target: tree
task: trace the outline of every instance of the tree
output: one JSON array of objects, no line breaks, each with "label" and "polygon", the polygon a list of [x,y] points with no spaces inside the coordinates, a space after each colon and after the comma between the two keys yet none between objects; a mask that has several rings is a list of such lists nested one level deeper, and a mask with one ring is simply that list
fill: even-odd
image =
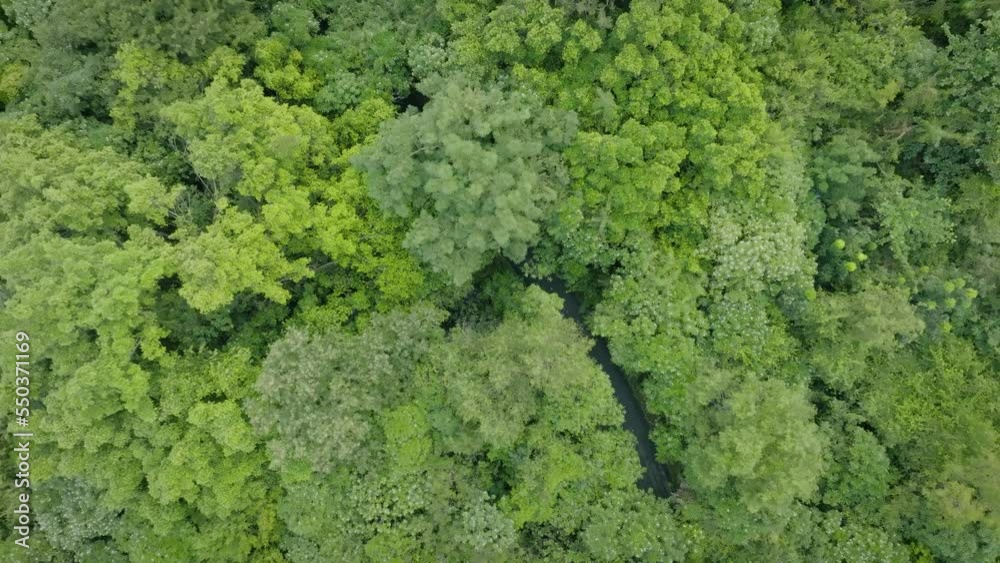
[{"label": "tree", "polygon": [[341,2],[286,1],[277,3],[270,11],[270,35],[256,43],[254,75],[282,99],[307,101],[318,112],[334,117],[371,101],[394,102],[408,97],[415,83],[448,67],[442,47],[444,30],[434,4],[401,2],[397,0],[349,0]]},{"label": "tree", "polygon": [[834,389],[850,389],[865,378],[865,362],[878,353],[894,350],[914,340],[923,333],[925,325],[911,304],[908,292],[901,288],[885,288],[872,286],[853,294],[839,293],[819,294],[808,312],[810,324],[807,339],[813,348],[811,362],[817,371],[819,378]]},{"label": "tree", "polygon": [[443,320],[442,312],[426,306],[417,308],[407,314],[397,312],[373,319],[371,325],[359,335],[349,335],[334,331],[321,338],[312,338],[304,331],[292,331],[273,346],[256,386],[262,398],[251,405],[252,420],[259,432],[270,437],[269,446],[272,463],[277,468],[292,466],[297,462],[304,462],[315,471],[328,473],[339,464],[351,461],[360,468],[371,462],[370,441],[377,439],[376,415],[394,404],[404,392],[421,360],[443,335],[439,326]]},{"label": "tree", "polygon": [[420,113],[408,113],[383,127],[376,143],[357,156],[353,162],[367,173],[371,194],[387,212],[413,219],[403,244],[437,271],[447,273],[457,285],[463,284],[498,252],[516,261],[522,260],[540,232],[540,224],[566,180],[558,150],[568,144],[576,130],[572,115],[542,107],[527,92],[506,93],[497,87],[479,88],[457,78],[442,85]]},{"label": "tree", "polygon": [[685,440],[679,459],[684,463],[684,475],[695,496],[695,501],[684,509],[724,543],[738,544],[782,530],[792,517],[797,501],[809,501],[816,492],[818,481],[825,464],[823,455],[825,441],[813,419],[816,409],[809,403],[803,388],[790,386],[780,381],[749,376],[737,377],[723,371],[702,375],[687,392],[685,408],[671,422]]},{"label": "tree", "polygon": [[114,89],[109,75],[114,65],[114,56],[118,47],[130,42],[182,59],[201,61],[219,46],[244,47],[263,31],[263,24],[253,11],[252,3],[244,0],[214,0],[196,3],[159,1],[144,6],[113,0],[100,0],[83,4],[71,1],[35,2],[13,2],[4,6],[4,10],[21,28],[30,32],[32,43],[20,44],[19,53],[28,66],[18,106],[38,113],[48,119],[107,116]]},{"label": "tree", "polygon": [[[233,85],[221,75],[197,100],[176,102],[160,112],[186,144],[186,158],[203,185],[187,187],[184,198],[188,205],[177,210],[175,238],[178,242],[178,273],[183,285],[180,293],[199,313],[213,312],[227,305],[241,292],[256,292],[280,304],[289,301],[288,283],[314,277],[318,268],[334,265],[361,274],[359,281],[404,302],[420,293],[423,277],[418,265],[406,260],[400,245],[400,227],[374,211],[355,173],[347,168],[348,148],[339,142],[364,139],[374,126],[364,114],[348,113],[334,123],[305,107],[283,105],[264,95],[262,87],[249,80]],[[376,119],[392,115],[381,103],[371,103],[358,109]],[[329,294],[320,279],[313,287]]]},{"label": "tree", "polygon": [[[621,272],[612,277],[610,285],[595,308],[592,322],[594,333],[608,338],[610,349],[616,364],[636,376],[651,374],[673,378],[680,377],[684,365],[698,355],[696,339],[706,334],[707,326],[704,314],[699,310],[697,301],[704,293],[700,276],[686,270],[671,253],[636,253],[625,265]],[[648,407],[655,411],[660,410],[656,402],[651,401]]]},{"label": "tree", "polygon": [[[534,559],[554,554],[525,540],[544,534],[551,549],[570,557],[612,560],[622,557],[680,559],[682,552],[666,504],[635,488],[640,468],[606,378],[587,356],[589,345],[572,322],[561,317],[559,299],[530,286],[499,324],[441,330],[442,312],[425,307],[376,316],[356,335],[337,330],[314,336],[292,331],[272,348],[257,386],[262,395],[249,406],[254,423],[267,440],[287,494],[279,511],[292,534],[283,545],[293,560],[312,561],[342,555],[361,560],[443,558]],[[634,540],[608,546],[601,538],[627,528]]]},{"label": "tree", "polygon": [[[998,413],[1000,350],[1000,19],[996,0],[811,0],[441,0],[0,1],[0,334],[30,333],[30,370],[0,361],[0,387],[18,390],[18,414],[30,409],[31,550],[13,544],[17,514],[0,510],[0,560],[51,562],[602,561],[993,562],[1000,559]],[[645,491],[637,451],[668,467],[673,491]],[[571,289],[580,308],[531,285],[529,276]],[[19,488],[0,488],[0,505],[17,507]],[[628,376],[608,382],[606,351]],[[17,473],[14,456],[0,456],[0,474]]]}]

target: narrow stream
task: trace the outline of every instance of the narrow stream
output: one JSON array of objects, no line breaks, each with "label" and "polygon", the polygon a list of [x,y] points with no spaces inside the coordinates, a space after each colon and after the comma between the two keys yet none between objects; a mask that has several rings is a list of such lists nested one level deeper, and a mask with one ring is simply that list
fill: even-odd
[{"label": "narrow stream", "polygon": [[569,292],[561,280],[525,278],[528,282],[536,284],[549,293],[557,294],[564,302],[562,313],[565,317],[574,319],[582,331],[596,343],[589,353],[608,376],[612,384],[615,396],[624,409],[624,428],[636,436],[636,447],[641,464],[646,472],[636,485],[643,489],[649,489],[658,497],[668,497],[675,489],[674,481],[668,469],[655,459],[655,448],[650,438],[650,425],[635,394],[621,369],[612,362],[606,339],[591,335],[584,324],[579,302],[575,295]]}]

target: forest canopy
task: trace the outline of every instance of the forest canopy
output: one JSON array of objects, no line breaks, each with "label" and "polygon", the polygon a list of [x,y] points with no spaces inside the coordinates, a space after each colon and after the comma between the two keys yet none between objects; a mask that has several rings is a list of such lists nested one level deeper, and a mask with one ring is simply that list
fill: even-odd
[{"label": "forest canopy", "polygon": [[1000,557],[1000,8],[995,0],[630,0],[206,0],[0,0],[0,326],[5,430],[0,459],[0,560],[41,562],[692,561],[995,563]]}]

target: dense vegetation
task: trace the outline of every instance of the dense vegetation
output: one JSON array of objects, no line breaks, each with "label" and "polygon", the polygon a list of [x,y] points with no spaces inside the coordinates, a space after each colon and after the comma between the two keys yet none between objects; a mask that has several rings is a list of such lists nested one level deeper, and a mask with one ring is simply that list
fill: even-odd
[{"label": "dense vegetation", "polygon": [[[0,332],[5,343],[0,388],[14,389],[14,333],[31,334],[32,532],[29,551],[13,544],[15,488],[0,491],[3,561],[89,562],[566,561],[995,562],[1000,554],[1000,10],[995,0],[630,0],[324,0],[250,1],[0,0]],[[594,338],[604,339],[641,401],[659,460],[675,474],[677,488],[665,497],[636,485],[644,472],[607,376],[589,355]],[[560,279],[583,301],[587,333],[561,313],[562,301],[531,280]],[[9,416],[0,470],[16,473]]]}]

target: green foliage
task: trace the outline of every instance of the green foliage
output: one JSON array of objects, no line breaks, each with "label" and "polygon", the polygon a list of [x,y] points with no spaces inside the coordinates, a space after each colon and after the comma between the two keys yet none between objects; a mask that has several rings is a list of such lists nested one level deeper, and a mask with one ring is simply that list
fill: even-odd
[{"label": "green foliage", "polygon": [[[276,103],[252,80],[233,85],[219,78],[196,101],[175,103],[161,112],[186,144],[185,155],[203,189],[189,188],[185,195],[187,206],[179,209],[174,238],[178,240],[178,274],[183,284],[180,294],[199,312],[211,312],[229,304],[241,292],[255,292],[281,304],[291,296],[286,284],[317,275],[309,266],[321,257],[320,265],[334,265],[354,271],[392,299],[407,300],[418,294],[424,278],[415,263],[399,251],[399,227],[373,211],[355,171],[345,170],[347,157],[338,141],[363,140],[374,128],[363,116],[349,113],[333,123],[307,108]],[[388,113],[377,101],[358,109],[384,116]]]},{"label": "green foliage", "polygon": [[829,433],[832,438],[831,446],[833,463],[821,483],[822,500],[825,504],[850,513],[852,521],[877,524],[888,499],[891,487],[898,478],[884,447],[875,435],[857,426],[833,429]]},{"label": "green foliage", "polygon": [[202,60],[218,46],[246,47],[264,28],[251,3],[244,0],[214,0],[207,2],[178,2],[158,1],[148,6],[110,0],[83,3],[71,1],[56,0],[40,2],[13,2],[4,6],[4,11],[20,28],[30,33],[31,40],[17,43],[15,53],[28,64],[19,106],[51,119],[84,116],[106,116],[114,93],[109,74],[113,70],[115,52],[120,46],[130,43],[175,57],[191,60]]},{"label": "green foliage", "polygon": [[448,65],[442,49],[439,22],[432,3],[409,3],[396,0],[352,0],[344,2],[299,1],[278,2],[270,11],[271,36],[257,42],[254,49],[255,75],[281,99],[289,101],[308,101],[313,108],[323,114],[338,115],[371,100],[390,101],[407,97],[417,80],[433,75]]},{"label": "green foliage", "polygon": [[836,389],[850,388],[864,377],[866,360],[878,352],[891,351],[913,340],[923,332],[925,325],[910,302],[908,293],[904,289],[868,287],[855,294],[822,294],[811,304],[810,319],[814,324],[808,338],[813,344],[813,355],[811,360],[825,383]]},{"label": "green foliage", "polygon": [[242,212],[224,210],[216,221],[195,239],[178,247],[178,268],[183,287],[180,293],[197,311],[210,312],[230,303],[236,293],[251,290],[279,303],[286,302],[290,294],[279,282],[286,278],[296,281],[310,274],[305,261],[301,259],[291,263],[284,259],[278,246],[268,239],[264,226],[254,223],[252,216]]},{"label": "green foliage", "polygon": [[317,471],[328,473],[338,464],[350,460],[361,468],[368,464],[364,460],[367,443],[377,429],[376,414],[392,405],[404,391],[419,361],[442,336],[439,326],[443,319],[441,311],[425,307],[406,314],[396,313],[376,319],[360,336],[333,332],[321,338],[312,338],[302,331],[293,331],[272,347],[256,386],[263,398],[252,409],[254,424],[263,434],[276,433],[268,445],[273,463],[278,469],[304,460]]},{"label": "green foliage", "polygon": [[[252,405],[254,423],[269,439],[269,448],[288,491],[280,512],[293,536],[285,547],[294,560],[311,561],[343,553],[360,560],[457,558],[524,559],[520,539],[544,531],[561,551],[605,561],[636,555],[676,559],[683,553],[669,519],[663,520],[665,507],[633,486],[639,470],[623,430],[613,429],[621,416],[605,377],[586,355],[590,345],[560,313],[560,300],[531,286],[519,296],[508,317],[494,327],[456,328],[446,335],[439,325],[444,318],[439,310],[423,308],[377,316],[357,335],[334,331],[316,337],[292,331],[272,348],[257,386],[262,397]],[[608,545],[601,539],[628,527],[631,539]],[[631,529],[645,515],[658,515],[639,529]]]},{"label": "green foliage", "polygon": [[[16,514],[0,511],[0,561],[135,561],[569,561],[994,562],[1000,558],[998,414],[1000,351],[1000,16],[996,0],[891,0],[808,2],[788,0],[442,0],[124,1],[0,0],[0,335],[11,344],[20,330],[30,334],[30,377],[0,362],[0,388],[30,385],[31,477],[31,549],[14,544]],[[0,504],[16,507],[21,489],[5,487]],[[13,475],[17,458],[0,455],[0,473]],[[15,420],[0,443],[10,453]]]},{"label": "green foliage", "polygon": [[749,539],[781,530],[792,516],[796,500],[808,501],[815,494],[818,480],[824,467],[823,451],[826,444],[818,428],[812,421],[814,410],[802,388],[791,387],[777,380],[764,380],[752,377],[739,378],[725,372],[706,373],[691,386],[674,424],[686,442],[678,456],[685,461],[685,477],[697,498],[690,508],[692,515],[714,531],[722,541],[739,544]]},{"label": "green foliage", "polygon": [[706,332],[706,321],[696,302],[704,292],[698,276],[684,270],[670,254],[662,253],[647,258],[640,253],[627,270],[613,277],[594,313],[593,324],[595,333],[608,338],[611,351],[617,364],[633,374],[652,374],[656,376],[679,377],[685,369],[685,363],[697,355],[695,339]]},{"label": "green foliage", "polygon": [[96,561],[106,557],[108,561],[124,561],[128,560],[107,541],[119,524],[114,512],[101,504],[99,496],[95,490],[84,481],[56,479],[46,483],[44,488],[40,489],[37,501],[38,527],[40,533],[54,546],[64,551],[73,553],[83,561]]},{"label": "green foliage", "polygon": [[437,271],[449,274],[457,286],[466,282],[498,252],[517,262],[524,259],[529,247],[539,235],[539,225],[565,182],[558,149],[565,146],[575,133],[575,120],[568,114],[541,107],[525,92],[506,93],[496,87],[485,89],[469,85],[460,79],[444,83],[421,112],[405,114],[383,128],[376,143],[356,157],[355,163],[366,171],[372,195],[386,211],[413,219],[404,244]]},{"label": "green foliage", "polygon": [[487,73],[493,72],[495,66],[503,67],[514,64],[536,64],[544,60],[561,41],[565,22],[565,12],[541,0],[515,0],[510,2],[497,3],[490,9],[490,3],[485,2],[479,7],[475,3],[455,2],[445,2],[443,10],[451,24],[452,31],[457,37],[451,46],[457,60],[461,66]]},{"label": "green foliage", "polygon": [[996,374],[987,367],[969,344],[950,335],[940,343],[922,350],[891,355],[871,367],[882,376],[876,378],[863,399],[863,408],[904,469],[913,473],[915,477],[901,493],[900,503],[906,530],[935,553],[948,560],[988,561],[996,557],[1000,545],[997,541],[998,520],[989,507],[995,505],[997,492],[992,474],[997,470],[997,419],[993,400],[998,392]]},{"label": "green foliage", "polygon": [[[80,146],[66,131],[44,131],[33,119],[11,120],[0,120],[2,150],[6,156],[0,168],[7,186],[0,196],[4,210],[0,216],[0,246],[4,261],[11,269],[3,275],[6,292],[3,311],[4,326],[11,329],[16,321],[22,330],[34,329],[48,334],[48,357],[66,359],[65,369],[98,360],[99,348],[113,352],[112,364],[128,358],[140,341],[142,354],[152,360],[163,352],[156,341],[160,329],[147,307],[153,302],[158,280],[169,273],[169,250],[152,229],[164,216],[162,206],[150,199],[160,197],[170,200],[173,194],[138,165],[109,150]],[[129,222],[128,208],[141,210]]]}]

